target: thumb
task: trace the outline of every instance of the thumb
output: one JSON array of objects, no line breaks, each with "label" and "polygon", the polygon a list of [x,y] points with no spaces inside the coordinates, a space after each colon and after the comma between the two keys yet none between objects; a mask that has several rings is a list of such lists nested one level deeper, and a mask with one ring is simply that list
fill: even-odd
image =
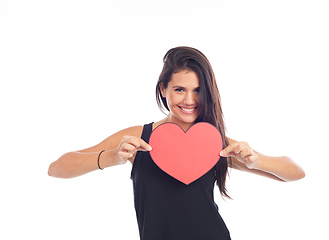
[{"label": "thumb", "polygon": [[152,147],[143,140],[141,139],[140,147],[137,148],[137,150],[144,151],[151,151],[152,149]]}]

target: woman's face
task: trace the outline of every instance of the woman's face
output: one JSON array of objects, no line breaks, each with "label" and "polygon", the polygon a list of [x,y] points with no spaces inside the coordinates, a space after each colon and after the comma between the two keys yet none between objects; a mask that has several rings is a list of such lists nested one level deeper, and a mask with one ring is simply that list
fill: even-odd
[{"label": "woman's face", "polygon": [[179,72],[172,75],[171,81],[169,81],[166,89],[161,85],[161,90],[162,96],[166,98],[167,104],[170,110],[168,117],[168,121],[176,123],[182,127],[185,130],[193,124],[199,115],[199,94],[200,86],[198,76],[194,71],[183,70]]}]

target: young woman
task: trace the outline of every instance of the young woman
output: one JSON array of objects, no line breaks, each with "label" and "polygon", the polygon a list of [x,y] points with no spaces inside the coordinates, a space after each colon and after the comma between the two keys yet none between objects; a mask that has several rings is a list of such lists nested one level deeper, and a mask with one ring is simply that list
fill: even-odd
[{"label": "young woman", "polygon": [[[225,128],[218,89],[211,65],[205,56],[198,50],[187,47],[177,47],[168,51],[164,58],[164,65],[156,87],[156,94],[157,102],[161,110],[167,109],[169,113],[163,120],[141,126],[135,126],[119,131],[95,146],[76,152],[66,153],[50,165],[48,174],[53,177],[66,178],[73,178],[98,169],[126,163],[128,161],[133,164],[131,175],[133,181],[135,206],[141,240],[179,240],[183,239],[196,240],[223,240],[230,239],[230,234],[219,213],[213,198],[214,183],[216,182],[222,195],[228,197],[225,184],[228,167],[260,175],[282,181],[293,181],[305,177],[304,171],[288,157],[274,157],[266,156],[255,151],[245,142],[239,142],[225,136]],[[153,129],[162,124],[168,122],[176,123],[185,131],[194,124],[198,122],[207,122],[215,126],[220,132],[223,139],[223,150],[220,154],[221,156],[215,167],[191,184],[186,185],[175,179],[161,170],[152,160],[149,152],[152,148],[148,143],[150,135]]]}]

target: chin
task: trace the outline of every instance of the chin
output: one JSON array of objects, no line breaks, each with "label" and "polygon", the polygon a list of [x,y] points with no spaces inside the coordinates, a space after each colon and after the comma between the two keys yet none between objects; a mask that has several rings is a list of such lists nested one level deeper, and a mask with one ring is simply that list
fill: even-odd
[{"label": "chin", "polygon": [[190,116],[188,117],[182,117],[179,119],[183,122],[192,124],[195,123],[196,119],[197,121],[197,116]]}]

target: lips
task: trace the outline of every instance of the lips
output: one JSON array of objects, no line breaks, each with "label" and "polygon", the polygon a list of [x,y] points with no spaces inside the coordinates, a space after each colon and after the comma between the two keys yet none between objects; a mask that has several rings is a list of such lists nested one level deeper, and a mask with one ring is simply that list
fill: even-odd
[{"label": "lips", "polygon": [[180,107],[179,105],[179,109],[184,113],[185,113],[189,114],[194,113],[197,107],[191,108]]}]

